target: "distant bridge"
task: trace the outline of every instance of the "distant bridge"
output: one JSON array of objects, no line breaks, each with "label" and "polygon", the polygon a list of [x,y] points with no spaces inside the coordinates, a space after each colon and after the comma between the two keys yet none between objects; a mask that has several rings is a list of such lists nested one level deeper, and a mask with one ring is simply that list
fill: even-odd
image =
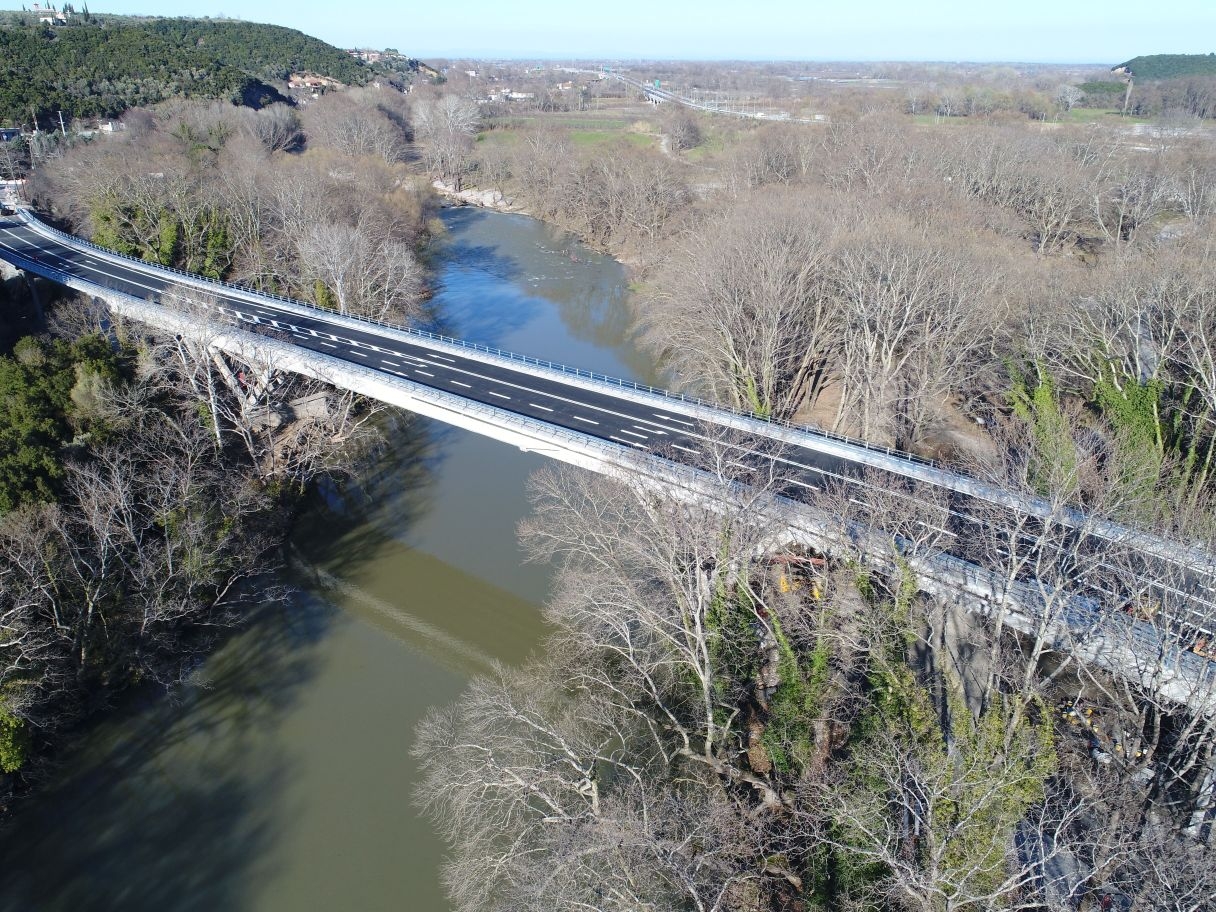
[{"label": "distant bridge", "polygon": [[[999,613],[1005,624],[1202,712],[1216,712],[1216,662],[1184,646],[1215,641],[1216,558],[1211,554],[1016,494],[899,452],[817,430],[738,413],[659,389],[404,327],[348,317],[295,301],[124,257],[52,228],[25,211],[0,223],[0,259],[107,302],[114,311],[273,370],[303,374],[555,459],[632,479],[677,497],[707,499],[732,496],[720,470],[761,469],[781,478],[780,494],[769,498],[765,509],[788,528],[791,538],[827,553],[860,550],[873,565],[891,572],[910,567],[924,590],[988,615]],[[1041,528],[1063,528],[1071,538],[1070,553],[1089,553],[1082,594],[1060,597],[1027,572],[1002,575],[979,565],[974,544],[986,534],[994,511],[1020,515]],[[884,492],[914,483],[943,491],[946,505],[939,518],[944,549],[926,553],[859,525],[845,528],[813,507],[816,495],[828,489],[857,492],[857,503],[864,504],[875,484]],[[1147,597],[1161,608],[1155,623],[1127,611]],[[1102,572],[1103,553],[1118,551],[1135,559]],[[1045,556],[1027,553],[1026,567]],[[1043,546],[1027,541],[1028,553]]]},{"label": "distant bridge", "polygon": [[673,92],[660,86],[637,80],[619,73],[612,72],[605,74],[610,78],[617,80],[638,90],[651,102],[657,104],[668,102],[713,114],[746,119],[809,124],[814,123],[825,124],[828,120],[827,115],[819,115],[809,118],[795,118],[783,111],[768,112],[739,110],[714,101],[702,101]]}]

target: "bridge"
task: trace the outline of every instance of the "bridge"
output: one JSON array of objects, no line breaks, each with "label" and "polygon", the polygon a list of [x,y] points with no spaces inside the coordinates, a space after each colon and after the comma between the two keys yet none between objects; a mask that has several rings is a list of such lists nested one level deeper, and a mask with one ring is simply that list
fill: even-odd
[{"label": "bridge", "polygon": [[819,115],[809,118],[795,118],[783,111],[771,112],[739,110],[715,101],[703,101],[676,93],[655,84],[651,84],[614,72],[607,72],[607,76],[631,87],[642,93],[647,100],[655,104],[670,103],[713,114],[734,117],[742,119],[768,120],[792,123],[827,123],[827,115]]},{"label": "bridge", "polygon": [[[558,460],[639,481],[672,496],[710,500],[741,494],[743,483],[722,480],[733,472],[762,471],[780,480],[778,489],[761,506],[798,542],[826,553],[861,553],[872,566],[894,574],[911,569],[923,590],[1007,625],[1201,712],[1216,713],[1216,664],[1203,647],[1215,640],[1216,559],[1205,550],[1168,541],[1006,490],[900,452],[818,430],[724,409],[686,396],[419,330],[346,316],[299,302],[125,257],[53,228],[21,209],[15,217],[0,220],[0,260],[105,301],[113,311],[273,371],[297,372]],[[927,550],[856,521],[845,525],[816,508],[815,497],[842,495],[866,510],[876,491],[916,508],[917,490],[940,492],[941,504],[931,521],[938,544]],[[1063,529],[1054,546],[1068,550],[1067,561],[1086,553],[1082,591],[1062,594],[1035,577],[1033,568],[1052,558],[1035,530]],[[987,568],[974,548],[999,513],[1022,516],[1025,542],[1011,541],[1006,573]],[[1160,608],[1154,620],[1127,610],[1148,599]]]}]

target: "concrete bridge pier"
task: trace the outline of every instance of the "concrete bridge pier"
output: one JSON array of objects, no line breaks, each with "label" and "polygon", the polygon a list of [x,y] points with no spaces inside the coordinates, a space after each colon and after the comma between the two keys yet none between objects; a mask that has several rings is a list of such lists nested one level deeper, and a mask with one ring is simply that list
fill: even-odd
[{"label": "concrete bridge pier", "polygon": [[1216,844],[1216,746],[1209,750],[1208,761],[1199,787],[1196,800],[1187,831],[1192,838],[1210,845]]},{"label": "concrete bridge pier", "polygon": [[0,261],[0,280],[6,283],[20,279],[24,285],[29,298],[33,316],[40,330],[45,325],[45,314],[42,302],[34,280],[36,276],[5,261]]}]

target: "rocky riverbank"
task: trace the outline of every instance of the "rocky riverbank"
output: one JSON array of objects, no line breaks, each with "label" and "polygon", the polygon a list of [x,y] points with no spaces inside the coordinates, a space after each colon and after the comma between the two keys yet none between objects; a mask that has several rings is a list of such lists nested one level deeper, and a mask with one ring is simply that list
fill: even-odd
[{"label": "rocky riverbank", "polygon": [[474,187],[459,189],[454,185],[439,179],[432,181],[433,190],[449,205],[471,205],[503,212],[529,214],[525,208],[519,205],[512,199],[505,196],[499,189],[482,189]]}]

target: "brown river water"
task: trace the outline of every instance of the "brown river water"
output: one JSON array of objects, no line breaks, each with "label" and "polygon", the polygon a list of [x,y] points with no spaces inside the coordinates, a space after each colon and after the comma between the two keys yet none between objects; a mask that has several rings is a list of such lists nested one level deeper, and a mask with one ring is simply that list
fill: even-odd
[{"label": "brown river water", "polygon": [[[545,630],[539,611],[550,586],[550,567],[524,563],[514,530],[527,511],[526,481],[544,459],[427,419],[403,418],[386,422],[387,447],[354,483],[319,490],[299,519],[290,543],[288,581],[300,589],[288,605],[268,608],[201,666],[190,683],[168,694],[134,694],[71,749],[43,792],[25,803],[0,835],[0,912],[55,910],[306,912],[310,910],[448,910],[438,880],[443,848],[411,803],[416,771],[409,753],[415,725],[429,707],[454,700],[468,679],[496,662],[520,663],[536,650]],[[568,235],[523,216],[460,208],[443,213],[449,231],[438,257],[439,288],[434,303],[445,332],[467,339],[644,382],[654,382],[652,363],[629,341],[625,275],[619,263],[588,250]]]}]

